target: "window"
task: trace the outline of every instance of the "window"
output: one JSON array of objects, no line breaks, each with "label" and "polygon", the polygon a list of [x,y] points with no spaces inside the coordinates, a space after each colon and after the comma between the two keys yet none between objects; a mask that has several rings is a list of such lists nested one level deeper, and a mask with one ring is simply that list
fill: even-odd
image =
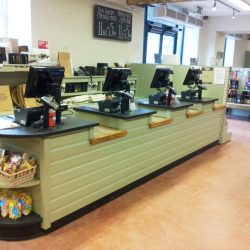
[{"label": "window", "polygon": [[179,28],[178,30],[177,39],[178,37],[177,42],[176,53],[179,57],[181,62],[183,47],[183,28]]},{"label": "window", "polygon": [[31,0],[0,0],[0,38],[17,38],[19,42],[19,45],[26,45],[31,46]]},{"label": "window", "polygon": [[224,61],[224,65],[225,67],[229,67],[233,66],[234,53],[235,45],[235,40],[233,38],[227,37],[226,36],[225,43],[225,48]]},{"label": "window", "polygon": [[[169,55],[174,54],[173,58],[179,59],[181,64],[190,65],[191,58],[198,59],[199,27],[195,27],[185,26],[184,28],[185,23],[181,23],[176,20],[179,23],[174,23],[174,21],[170,19],[166,19],[162,20],[154,18],[155,12],[154,14],[155,6],[146,5],[148,6],[145,9],[146,20],[145,21],[144,45],[143,56],[143,63],[153,63],[156,61],[154,55],[158,53],[158,58],[163,58],[163,55]],[[152,40],[154,36],[154,45]],[[153,35],[149,33],[156,33]]]},{"label": "window", "polygon": [[5,37],[6,32],[7,32],[6,26],[7,20],[7,0],[0,0],[0,37]]},{"label": "window", "polygon": [[160,44],[160,34],[150,32],[148,33],[147,50],[147,55],[146,62],[149,63],[155,63],[155,55],[158,54],[159,54]]},{"label": "window", "polygon": [[198,50],[199,32],[199,28],[189,27],[186,26],[184,29],[184,40],[183,51],[182,60],[182,64],[186,65],[190,65],[190,58],[197,58],[198,56]]},{"label": "window", "polygon": [[146,34],[144,38],[145,39],[144,44],[144,49],[143,62],[148,63],[154,63],[156,62],[161,63],[161,59],[163,55],[174,54],[176,53],[177,41],[177,32],[173,27],[158,23],[152,22],[147,22],[146,25]]},{"label": "window", "polygon": [[167,54],[172,54],[174,53],[175,43],[175,37],[173,36],[167,35],[163,35],[162,50],[162,52],[163,56],[164,54],[169,55]]}]

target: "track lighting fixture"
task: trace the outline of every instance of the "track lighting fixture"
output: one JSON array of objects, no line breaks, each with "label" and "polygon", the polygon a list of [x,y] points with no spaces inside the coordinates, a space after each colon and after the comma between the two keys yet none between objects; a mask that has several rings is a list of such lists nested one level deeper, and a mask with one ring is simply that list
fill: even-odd
[{"label": "track lighting fixture", "polygon": [[235,12],[233,8],[233,12],[232,19],[235,19]]},{"label": "track lighting fixture", "polygon": [[213,11],[216,11],[216,0],[214,2],[214,4],[212,8]]},{"label": "track lighting fixture", "polygon": [[[216,9],[216,4],[219,3],[222,5],[223,5],[231,9],[232,9],[233,13],[232,15],[232,19],[235,19],[235,12],[241,13],[240,12],[237,8],[235,8],[232,6],[226,3],[221,0],[214,0],[214,4],[212,10],[215,11]],[[237,1],[239,0],[235,1],[230,0],[230,2],[235,3],[235,5],[237,5],[236,2],[239,2]]]}]

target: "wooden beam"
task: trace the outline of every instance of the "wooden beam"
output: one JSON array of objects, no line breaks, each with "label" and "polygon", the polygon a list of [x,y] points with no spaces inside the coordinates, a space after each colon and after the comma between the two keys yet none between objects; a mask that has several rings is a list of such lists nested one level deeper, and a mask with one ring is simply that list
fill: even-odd
[{"label": "wooden beam", "polygon": [[127,0],[127,4],[130,5],[138,5],[151,4],[164,3],[168,3],[183,2],[190,2],[194,0]]}]

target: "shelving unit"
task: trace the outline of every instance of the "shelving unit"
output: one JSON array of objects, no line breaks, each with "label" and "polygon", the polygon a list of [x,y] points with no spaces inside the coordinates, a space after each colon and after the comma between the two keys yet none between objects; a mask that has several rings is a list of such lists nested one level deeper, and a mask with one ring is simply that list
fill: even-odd
[{"label": "shelving unit", "polygon": [[[90,101],[86,100],[86,96],[91,96],[104,93],[102,91],[103,82],[104,84],[105,80],[105,76],[76,76],[74,77],[66,77],[64,78],[61,86],[62,86],[62,94],[61,92],[62,99],[72,98],[72,100],[70,100],[67,103],[70,109],[71,108],[81,106]],[[137,75],[133,75],[128,77],[128,82],[130,85],[130,91],[134,91],[134,96],[136,96],[136,91],[139,77]],[[74,85],[76,86],[75,91],[70,92],[66,92],[70,89],[74,89]],[[73,99],[75,98],[73,97],[78,97],[79,96],[80,97],[77,101]],[[84,89],[86,91],[76,91],[80,89]],[[83,98],[83,100],[81,100],[81,95]],[[70,87],[66,86],[70,84]]]},{"label": "shelving unit", "polygon": [[[102,93],[102,87],[105,80],[105,76],[91,76],[93,77],[87,76],[75,76],[73,77],[66,77],[63,79],[62,86],[63,91],[62,92],[62,98],[80,95],[87,95],[98,94]],[[86,91],[84,91],[66,92],[68,83],[69,84],[75,84],[73,85],[81,84],[85,84],[86,86]],[[133,75],[128,77],[128,81],[130,85],[130,90],[135,92],[136,95],[136,90],[138,81],[138,77],[137,75]]]},{"label": "shelving unit", "polygon": [[[80,76],[64,77],[61,88],[62,90],[61,95],[62,99],[65,99],[78,96],[90,96],[100,94],[102,94],[102,87],[105,80],[105,76]],[[27,82],[29,67],[29,65],[15,65],[10,64],[8,65],[3,65],[3,67],[0,67],[0,85],[9,85],[10,87],[14,87],[20,84],[23,84]],[[128,77],[128,81],[130,85],[130,90],[133,91],[135,96],[137,95],[138,75],[133,75]],[[83,91],[65,92],[66,88],[65,88],[67,84],[71,84],[76,85],[83,82],[85,90]],[[90,101],[74,101],[67,103],[70,108],[81,106],[85,104]],[[10,114],[9,110],[8,112],[1,112],[0,115],[6,115]]]},{"label": "shelving unit", "polygon": [[[250,70],[245,68],[232,68],[231,71],[231,79],[229,82],[228,98],[227,99],[226,110],[228,115],[233,115],[245,117],[249,117],[250,119],[250,90],[246,89],[245,90],[247,82],[249,85],[249,80]],[[231,99],[230,92],[230,91],[235,93],[234,94]],[[234,82],[238,82],[235,86]]]},{"label": "shelving unit", "polygon": [[[23,240],[32,238],[41,235],[43,232],[41,228],[42,217],[38,214],[32,210],[31,214],[27,215],[28,216],[22,215],[22,217],[17,220],[12,220],[7,217],[5,218],[0,215],[0,240]],[[34,178],[33,180],[23,183],[19,185],[13,186],[8,185],[4,180],[0,179],[0,189],[6,189],[11,190],[20,189],[24,190],[25,193],[26,189],[30,190],[35,188],[36,187],[40,188],[39,187],[40,183],[40,179]]]},{"label": "shelving unit", "polygon": [[17,189],[22,188],[31,187],[35,186],[40,185],[40,180],[36,178],[33,179],[33,180],[26,182],[16,186],[11,186],[9,185],[1,179],[0,180],[0,190],[1,188],[6,189]]},{"label": "shelving unit", "polygon": [[0,72],[4,72],[6,73],[11,72],[9,73],[14,72],[28,72],[29,70],[29,65],[25,64],[6,64],[1,67],[0,68]]},{"label": "shelving unit", "polygon": [[[38,167],[36,171],[35,178],[31,180],[15,186],[8,185],[3,179],[0,179],[0,189],[15,190],[20,190],[31,195],[32,199],[32,213],[26,216],[23,216],[16,221],[14,221],[8,218],[3,218],[0,214],[0,240],[23,240],[32,238],[42,234],[41,224],[43,220],[41,213],[40,204],[41,200],[40,195],[41,186],[40,173],[41,161],[40,154],[41,144],[39,140],[31,138],[29,140],[20,138],[2,138],[2,134],[0,137],[0,148],[7,148],[19,152],[25,152],[35,156],[38,164]],[[3,129],[0,133],[4,133]]]},{"label": "shelving unit", "polygon": [[15,221],[8,219],[10,218],[5,218],[1,217],[0,226],[0,240],[23,240],[33,238],[42,235],[43,231],[41,229],[40,225],[42,221],[42,220],[41,216],[34,212],[33,212],[27,216],[23,216],[17,220]]}]

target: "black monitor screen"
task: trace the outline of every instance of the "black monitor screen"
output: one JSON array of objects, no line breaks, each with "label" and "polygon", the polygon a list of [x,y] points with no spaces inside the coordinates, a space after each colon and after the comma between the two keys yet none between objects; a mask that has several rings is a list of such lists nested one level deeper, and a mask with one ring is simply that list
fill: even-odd
[{"label": "black monitor screen", "polygon": [[62,81],[64,77],[64,69],[63,67],[51,66],[30,66],[27,83],[26,84],[25,97],[30,98],[39,98],[51,94],[51,85],[54,84],[61,85]]},{"label": "black monitor screen", "polygon": [[203,72],[199,69],[189,69],[184,80],[183,85],[190,85],[197,84],[200,78],[200,74]]},{"label": "black monitor screen", "polygon": [[127,79],[130,74],[131,76],[131,69],[129,68],[108,68],[108,69],[104,84],[103,85],[102,91],[112,92],[119,91],[127,90]]},{"label": "black monitor screen", "polygon": [[168,68],[157,68],[155,71],[151,84],[150,88],[161,88],[166,87],[168,86],[170,81],[169,76],[171,74],[173,74],[173,71]]}]

